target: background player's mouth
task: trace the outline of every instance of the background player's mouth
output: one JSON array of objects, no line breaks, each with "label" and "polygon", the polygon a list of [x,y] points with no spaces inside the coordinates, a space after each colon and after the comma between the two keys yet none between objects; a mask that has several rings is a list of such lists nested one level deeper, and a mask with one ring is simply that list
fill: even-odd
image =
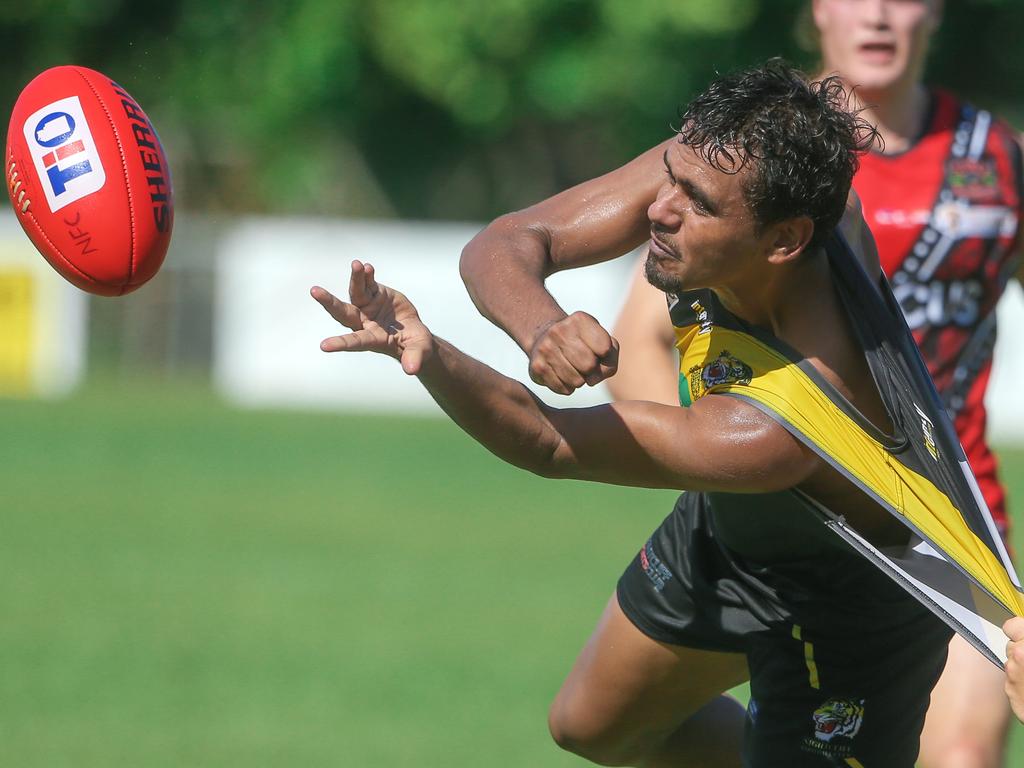
[{"label": "background player's mouth", "polygon": [[861,57],[871,62],[880,63],[891,61],[895,57],[896,51],[896,45],[891,43],[873,42],[859,45],[857,50]]}]

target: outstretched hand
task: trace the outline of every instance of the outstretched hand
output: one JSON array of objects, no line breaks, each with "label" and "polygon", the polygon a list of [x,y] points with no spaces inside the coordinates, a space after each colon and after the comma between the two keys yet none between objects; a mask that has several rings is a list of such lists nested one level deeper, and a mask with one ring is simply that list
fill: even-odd
[{"label": "outstretched hand", "polygon": [[402,293],[376,282],[372,265],[353,260],[349,288],[350,302],[342,301],[322,287],[314,286],[309,293],[335,320],[353,332],[323,339],[319,347],[326,352],[349,351],[371,351],[388,355],[400,360],[404,371],[411,375],[417,374],[434,350],[433,336],[420,319],[415,308]]}]

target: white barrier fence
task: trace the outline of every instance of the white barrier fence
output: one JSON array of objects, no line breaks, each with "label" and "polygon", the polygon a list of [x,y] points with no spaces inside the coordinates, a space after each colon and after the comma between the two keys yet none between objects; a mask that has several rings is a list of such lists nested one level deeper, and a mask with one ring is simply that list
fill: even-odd
[{"label": "white barrier fence", "polygon": [[[319,340],[336,332],[337,326],[308,295],[314,283],[345,294],[349,264],[355,258],[373,262],[381,280],[409,294],[432,329],[497,370],[518,379],[551,404],[583,406],[607,400],[605,387],[586,388],[565,399],[528,382],[525,355],[502,333],[476,313],[457,272],[460,249],[479,230],[477,225],[252,218],[217,223],[216,234],[176,232],[176,240],[198,253],[215,254],[211,366],[216,387],[231,401],[247,407],[323,408],[428,413],[438,410],[427,394],[391,360],[371,354],[327,355],[318,349]],[[86,355],[87,297],[61,280],[33,249],[11,214],[0,216],[0,395],[59,394],[71,390],[82,377]],[[1017,340],[1024,323],[1024,293],[1013,282],[998,309],[1000,333],[994,372],[988,395],[990,436],[998,443],[1024,443],[1024,399],[1016,396],[1024,379],[1024,352]],[[623,260],[553,276],[548,285],[566,311],[586,310],[609,328],[623,301],[634,259]],[[206,285],[206,271],[172,250],[164,272],[192,269]],[[148,286],[130,297],[103,301],[147,303],[157,286]],[[151,306],[157,322],[169,305]]]},{"label": "white barrier fence", "polygon": [[[252,406],[318,407],[409,412],[437,411],[429,396],[391,360],[375,355],[326,355],[317,348],[322,337],[336,333],[337,326],[308,295],[309,286],[316,284],[345,294],[349,262],[356,258],[374,263],[380,280],[408,294],[433,330],[492,367],[523,382],[547,402],[563,405],[589,405],[607,400],[605,387],[585,388],[566,399],[529,383],[524,355],[506,336],[477,314],[458,275],[458,254],[479,227],[435,224],[249,220],[240,224],[222,245],[218,266],[214,356],[216,381],[223,391],[240,403]],[[1024,296],[1015,282],[999,307],[1000,336],[996,352],[997,362],[989,392],[990,432],[999,443],[1024,442],[1024,402],[1016,396],[1024,377],[1024,353],[1015,341],[1024,321]],[[548,285],[566,311],[585,310],[610,328],[622,303],[634,259],[622,260],[553,276]]]},{"label": "white barrier fence", "polygon": [[[478,315],[458,275],[458,260],[462,248],[480,227],[466,225],[253,220],[242,222],[224,242],[218,262],[214,346],[214,374],[219,387],[237,401],[252,406],[324,407],[405,412],[435,412],[437,407],[415,380],[404,375],[394,360],[371,354],[326,355],[317,347],[322,338],[339,333],[339,327],[308,294],[314,283],[346,296],[350,263],[355,258],[373,263],[380,281],[406,293],[433,331],[499,371],[526,382],[543,398],[563,404],[588,405],[607,400],[603,387],[587,388],[565,399],[528,382],[525,356],[507,336]],[[550,283],[556,296],[569,311],[583,309],[605,323],[612,323],[621,303],[631,267],[625,259],[553,278]]]},{"label": "white barrier fence", "polygon": [[999,335],[994,354],[993,374],[986,397],[989,414],[988,432],[993,441],[1004,444],[1024,443],[1024,400],[1021,396],[1021,390],[1024,385],[1024,346],[1020,343],[1024,329],[1024,292],[1018,282],[1013,281],[1008,287],[997,309]]}]

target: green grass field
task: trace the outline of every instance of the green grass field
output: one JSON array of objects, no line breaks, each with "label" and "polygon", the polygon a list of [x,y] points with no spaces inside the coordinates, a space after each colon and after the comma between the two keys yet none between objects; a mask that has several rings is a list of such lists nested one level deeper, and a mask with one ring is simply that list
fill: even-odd
[{"label": "green grass field", "polygon": [[[538,479],[502,464],[442,420],[231,410],[201,387],[91,387],[64,402],[0,401],[0,486],[4,500],[0,544],[0,761],[10,766],[313,766],[426,767],[583,766],[550,744],[545,725],[547,704],[593,625],[624,564],[669,509],[674,494]],[[1015,497],[1024,499],[1024,453],[1003,452],[1004,469]],[[1015,732],[1013,765],[1024,764],[1024,740]]]}]

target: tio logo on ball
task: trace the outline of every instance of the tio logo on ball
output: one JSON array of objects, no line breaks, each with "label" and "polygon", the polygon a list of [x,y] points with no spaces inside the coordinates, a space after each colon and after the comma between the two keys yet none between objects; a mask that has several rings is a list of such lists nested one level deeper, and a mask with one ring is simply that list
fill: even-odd
[{"label": "tio logo on ball", "polygon": [[51,103],[33,113],[24,124],[24,135],[50,209],[54,212],[102,188],[105,181],[105,175],[98,152],[78,97],[74,96]]}]

